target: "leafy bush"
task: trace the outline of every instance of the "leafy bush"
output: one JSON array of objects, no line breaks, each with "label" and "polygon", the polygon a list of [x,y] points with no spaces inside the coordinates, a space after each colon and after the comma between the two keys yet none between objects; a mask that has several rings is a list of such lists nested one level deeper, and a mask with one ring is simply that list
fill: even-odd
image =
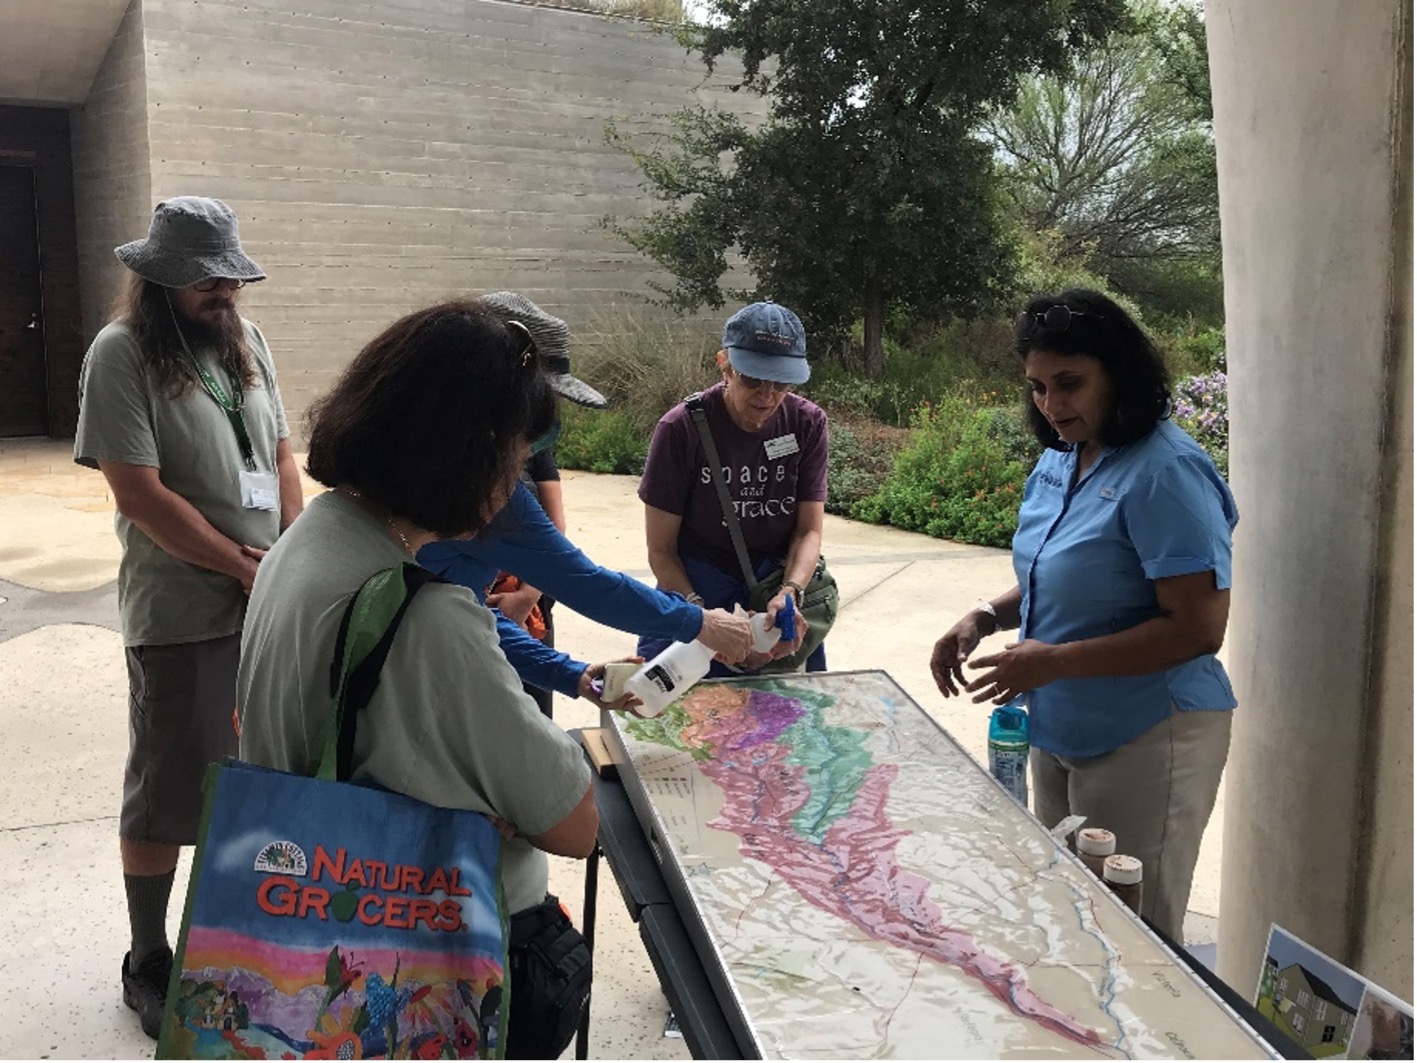
[{"label": "leafy bush", "polygon": [[1228,479],[1228,413],[1227,376],[1222,370],[1186,378],[1177,385],[1173,408],[1173,420],[1190,434],[1209,454],[1222,475]]},{"label": "leafy bush", "polygon": [[964,395],[952,395],[936,404],[922,405],[914,417],[909,441],[898,456],[893,470],[879,490],[853,507],[853,517],[877,523],[886,523],[938,537],[989,546],[1007,547],[1017,526],[1017,512],[1026,475],[1025,463],[1009,456],[1007,445],[994,433],[1001,417],[994,409],[978,408]]},{"label": "leafy bush", "polygon": [[830,423],[830,442],[826,510],[833,513],[851,517],[855,505],[876,492],[889,475],[907,432],[864,420],[854,420],[844,417],[833,417]]},{"label": "leafy bush", "polygon": [[1012,392],[1021,376],[1012,348],[1011,326],[1007,322],[986,320],[968,323],[957,321],[918,331],[900,343],[887,337],[885,368],[880,380],[866,379],[834,362],[815,362],[811,380],[799,390],[834,416],[873,420],[885,425],[908,428],[914,411],[925,403],[933,403],[964,388],[993,393]]},{"label": "leafy bush", "polygon": [[598,473],[640,474],[643,470],[650,436],[641,430],[629,414],[618,410],[592,410],[563,402],[561,412],[563,431],[556,448],[557,464],[563,468],[585,470]]}]

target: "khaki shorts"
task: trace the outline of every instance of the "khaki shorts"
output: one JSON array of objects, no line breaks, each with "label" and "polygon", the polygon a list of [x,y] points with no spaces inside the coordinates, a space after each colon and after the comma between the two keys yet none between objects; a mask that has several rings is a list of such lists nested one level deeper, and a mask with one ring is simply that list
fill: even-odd
[{"label": "khaki shorts", "polygon": [[130,691],[129,712],[130,746],[125,772],[120,834],[123,839],[178,845],[196,844],[202,805],[202,783],[207,765],[237,755],[238,740],[233,721],[240,634],[215,639],[174,645],[129,646],[126,651]]}]

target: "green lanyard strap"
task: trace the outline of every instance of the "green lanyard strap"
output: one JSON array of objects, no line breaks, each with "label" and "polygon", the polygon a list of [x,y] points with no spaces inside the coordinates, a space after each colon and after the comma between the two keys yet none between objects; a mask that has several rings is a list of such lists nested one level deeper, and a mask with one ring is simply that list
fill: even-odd
[{"label": "green lanyard strap", "polygon": [[185,353],[207,392],[224,412],[235,433],[242,458],[247,469],[253,472],[257,471],[253,447],[243,419],[244,395],[239,377],[228,368],[227,372],[234,398],[229,398],[219,382],[194,355],[182,330],[169,294],[167,301],[172,321]]},{"label": "green lanyard strap", "polygon": [[223,411],[234,429],[243,460],[249,470],[255,471],[257,467],[254,458],[254,450],[244,422],[242,411],[244,407],[244,395],[239,378],[228,369],[227,373],[234,397],[229,397],[219,380],[187,350],[187,354],[205,389]]}]

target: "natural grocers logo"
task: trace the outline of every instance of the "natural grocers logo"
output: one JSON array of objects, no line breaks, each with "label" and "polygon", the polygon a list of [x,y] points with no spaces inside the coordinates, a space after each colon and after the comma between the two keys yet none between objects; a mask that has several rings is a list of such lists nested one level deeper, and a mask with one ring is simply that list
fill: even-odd
[{"label": "natural grocers logo", "polygon": [[254,871],[283,874],[299,877],[306,875],[308,868],[306,855],[300,847],[293,842],[285,840],[278,840],[267,843],[258,853],[254,866]]}]

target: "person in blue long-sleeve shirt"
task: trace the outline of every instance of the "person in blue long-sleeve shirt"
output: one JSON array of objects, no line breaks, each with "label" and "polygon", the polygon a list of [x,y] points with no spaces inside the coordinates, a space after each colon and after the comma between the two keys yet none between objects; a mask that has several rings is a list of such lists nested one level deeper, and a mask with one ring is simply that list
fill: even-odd
[{"label": "person in blue long-sleeve shirt", "polygon": [[[721,609],[705,610],[676,594],[665,594],[629,576],[597,565],[555,527],[524,484],[518,484],[507,504],[474,539],[432,542],[418,551],[417,562],[444,579],[469,587],[484,601],[486,589],[500,571],[510,572],[591,620],[631,633],[686,641],[696,638],[732,661],[740,661],[752,645],[748,622]],[[591,665],[542,644],[514,622],[494,610],[503,652],[524,681],[574,697],[585,696],[600,701],[590,683],[602,674],[604,665]]]}]

